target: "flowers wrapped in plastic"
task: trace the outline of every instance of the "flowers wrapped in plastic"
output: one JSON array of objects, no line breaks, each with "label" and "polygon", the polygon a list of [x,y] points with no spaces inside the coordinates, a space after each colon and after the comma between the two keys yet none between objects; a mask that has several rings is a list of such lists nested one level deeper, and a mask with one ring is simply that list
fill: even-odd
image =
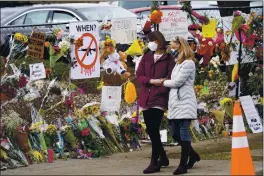
[{"label": "flowers wrapped in plastic", "polygon": [[1,158],[3,158],[7,163],[8,161],[8,167],[13,169],[14,168],[15,168],[23,166],[28,166],[28,164],[27,160],[24,155],[20,150],[15,148],[9,139],[10,138],[5,138],[7,139],[2,139],[0,142],[0,153]]},{"label": "flowers wrapped in plastic", "polygon": [[65,141],[70,144],[70,145],[72,149],[76,149],[78,148],[77,141],[76,137],[75,137],[73,132],[71,128],[69,127],[71,126],[66,125],[61,127],[61,132],[63,136]]},{"label": "flowers wrapped in plastic", "polygon": [[44,132],[45,143],[46,142],[48,148],[52,148],[55,142],[55,141],[57,134],[57,127],[55,125],[51,124],[50,123],[47,127],[47,128]]},{"label": "flowers wrapped in plastic", "polygon": [[33,138],[35,138],[35,139],[39,145],[40,149],[46,154],[47,152],[47,148],[45,140],[43,133],[43,127],[42,129],[43,121],[38,121],[40,122],[32,123],[32,124],[30,128],[31,133]]},{"label": "flowers wrapped in plastic", "polygon": [[224,108],[225,112],[228,116],[232,118],[233,116],[233,100],[230,98],[222,98],[224,99],[220,100],[220,105]]}]

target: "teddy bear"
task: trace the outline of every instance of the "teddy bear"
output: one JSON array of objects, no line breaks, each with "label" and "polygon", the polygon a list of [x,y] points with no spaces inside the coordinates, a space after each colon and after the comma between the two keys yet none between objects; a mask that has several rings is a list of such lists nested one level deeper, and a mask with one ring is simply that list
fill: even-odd
[{"label": "teddy bear", "polygon": [[130,73],[126,70],[127,68],[126,63],[125,65],[126,59],[127,58],[121,57],[120,58],[119,52],[118,54],[115,48],[116,44],[114,40],[110,39],[110,37],[108,36],[106,36],[106,40],[102,43],[100,44],[101,48],[101,54],[100,61],[104,70],[105,70],[107,74],[118,73],[124,79],[128,78],[130,75]]}]

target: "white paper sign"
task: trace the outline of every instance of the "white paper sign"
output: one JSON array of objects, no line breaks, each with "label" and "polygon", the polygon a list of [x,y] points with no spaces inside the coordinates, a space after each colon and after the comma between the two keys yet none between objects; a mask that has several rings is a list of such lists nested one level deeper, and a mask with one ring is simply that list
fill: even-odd
[{"label": "white paper sign", "polygon": [[113,112],[118,111],[119,111],[120,107],[121,99],[121,95],[122,91],[121,86],[103,86],[102,90],[101,107],[101,111]]},{"label": "white paper sign", "polygon": [[133,17],[131,18],[127,18],[113,19],[112,21],[111,34],[111,38],[116,41],[116,43],[124,44],[128,44],[133,43],[133,41],[137,39],[137,18],[133,18]]},{"label": "white paper sign", "polygon": [[170,41],[176,37],[179,36],[183,37],[187,39],[188,37],[188,27],[187,16],[186,12],[179,10],[175,10],[167,11],[168,10],[164,11],[163,12],[162,22],[160,23],[159,28],[160,32],[162,32],[166,40],[166,41]]},{"label": "white paper sign", "polygon": [[29,64],[30,70],[30,79],[31,81],[38,80],[46,78],[46,73],[45,68],[43,63],[38,63],[34,64]]},{"label": "white paper sign", "polygon": [[249,126],[253,133],[259,133],[263,131],[262,123],[260,119],[259,115],[256,109],[251,96],[243,96],[241,97],[240,98],[241,104],[243,109]]},{"label": "white paper sign", "polygon": [[70,23],[70,34],[73,35],[75,40],[82,38],[83,40],[83,44],[82,46],[76,45],[76,44],[71,47],[71,55],[72,61],[71,70],[71,79],[84,79],[91,78],[100,77],[100,65],[99,44],[99,31],[98,22],[96,21],[92,21],[86,22],[88,21],[84,22],[78,22]]},{"label": "white paper sign", "polygon": [[162,143],[166,143],[167,141],[167,130],[160,130],[161,141]]}]

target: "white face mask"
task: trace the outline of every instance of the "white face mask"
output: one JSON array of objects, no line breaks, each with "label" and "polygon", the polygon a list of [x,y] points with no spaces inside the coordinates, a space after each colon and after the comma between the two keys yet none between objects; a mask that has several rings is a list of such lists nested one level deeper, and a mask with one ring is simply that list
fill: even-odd
[{"label": "white face mask", "polygon": [[156,51],[158,46],[155,42],[149,42],[148,44],[148,48],[152,51]]}]

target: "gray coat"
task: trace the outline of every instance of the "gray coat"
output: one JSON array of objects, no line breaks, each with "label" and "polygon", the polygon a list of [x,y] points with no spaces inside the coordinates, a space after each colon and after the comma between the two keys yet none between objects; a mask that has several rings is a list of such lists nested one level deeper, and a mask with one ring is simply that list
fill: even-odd
[{"label": "gray coat", "polygon": [[191,60],[185,60],[180,64],[176,64],[172,72],[171,76],[171,80],[168,80],[164,81],[164,86],[167,87],[171,88],[169,95],[168,114],[168,119],[197,119],[197,103],[196,96],[194,90],[194,86],[195,74],[196,70],[195,63]]}]

